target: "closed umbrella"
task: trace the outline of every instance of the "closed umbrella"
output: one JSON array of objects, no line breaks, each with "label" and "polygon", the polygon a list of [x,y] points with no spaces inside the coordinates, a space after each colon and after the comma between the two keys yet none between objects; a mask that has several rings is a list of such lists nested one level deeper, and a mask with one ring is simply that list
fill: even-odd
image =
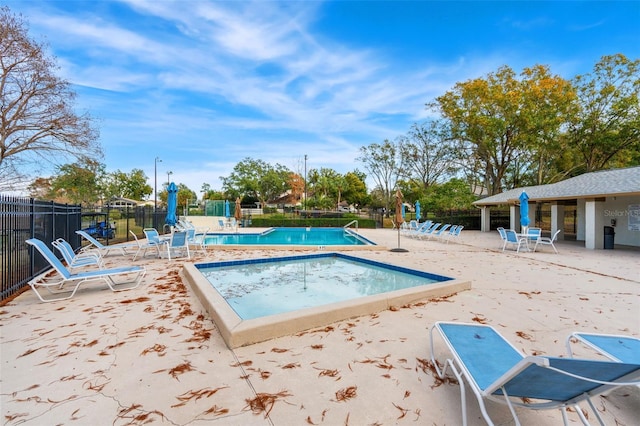
[{"label": "closed umbrella", "polygon": [[420,205],[420,201],[418,199],[415,204],[416,216],[416,221],[420,222],[419,221],[421,217]]},{"label": "closed umbrella", "polygon": [[228,200],[225,200],[225,216],[227,219],[230,218],[230,204]]},{"label": "closed umbrella", "polygon": [[167,214],[165,220],[165,224],[172,226],[176,225],[177,219],[176,213],[177,205],[177,197],[178,189],[174,182],[171,182],[167,188],[168,195],[167,200]]},{"label": "closed umbrella", "polygon": [[529,207],[528,203],[529,197],[524,190],[519,197],[520,203],[520,223],[522,228],[528,227],[530,222],[529,217]]},{"label": "closed umbrella", "polygon": [[390,251],[395,252],[405,252],[409,251],[400,247],[400,227],[403,221],[403,212],[404,208],[403,201],[403,196],[400,190],[398,189],[395,195],[396,201],[395,210],[395,214],[394,218],[398,234],[398,247],[390,250]]},{"label": "closed umbrella", "polygon": [[235,203],[235,207],[234,216],[236,220],[236,221],[240,222],[241,218],[242,218],[241,203],[240,199],[241,198],[237,197]]}]

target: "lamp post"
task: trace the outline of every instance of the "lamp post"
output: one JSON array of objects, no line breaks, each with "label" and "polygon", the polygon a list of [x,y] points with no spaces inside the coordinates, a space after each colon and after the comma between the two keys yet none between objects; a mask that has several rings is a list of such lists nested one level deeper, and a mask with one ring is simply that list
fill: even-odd
[{"label": "lamp post", "polygon": [[170,184],[170,175],[174,174],[173,173],[172,171],[168,171],[167,174],[167,188]]},{"label": "lamp post", "polygon": [[157,229],[156,222],[157,200],[157,163],[162,161],[159,157],[155,157],[154,164],[154,209],[153,222],[153,226]]},{"label": "lamp post", "polygon": [[304,158],[304,168],[305,172],[304,181],[304,208],[306,214],[307,202],[307,156],[305,153]]}]

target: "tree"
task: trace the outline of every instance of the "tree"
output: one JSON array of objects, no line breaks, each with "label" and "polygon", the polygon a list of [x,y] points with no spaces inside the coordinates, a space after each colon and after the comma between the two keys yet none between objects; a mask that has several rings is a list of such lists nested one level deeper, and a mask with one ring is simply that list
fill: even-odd
[{"label": "tree", "polygon": [[630,60],[622,54],[603,57],[595,66],[592,74],[577,76],[573,82],[576,88],[581,106],[571,121],[569,135],[570,145],[576,147],[583,163],[584,172],[590,172],[613,166],[623,166],[632,165],[633,157],[637,160],[640,149],[640,60]]},{"label": "tree", "polygon": [[346,188],[343,194],[345,200],[350,204],[361,206],[368,205],[370,201],[370,197],[367,192],[367,187],[365,181],[367,176],[357,170],[346,173],[344,177],[346,182]]},{"label": "tree", "polygon": [[53,196],[51,198],[57,201],[75,204],[92,205],[99,201],[102,197],[103,191],[101,185],[105,173],[103,164],[93,161],[88,161],[85,163],[76,163],[59,166],[57,175],[52,178],[51,183],[51,192]]},{"label": "tree", "polygon": [[44,46],[28,38],[27,26],[20,16],[13,15],[7,7],[0,7],[0,65],[2,73],[0,77],[0,183],[1,189],[15,189],[27,180],[28,169],[34,171],[41,164],[37,160],[52,163],[53,159],[66,161],[74,158],[80,163],[100,160],[103,155],[98,141],[98,132],[92,125],[92,118],[87,114],[78,115],[74,110],[73,104],[76,94],[72,91],[69,83],[54,74],[57,67],[54,59],[46,55]]},{"label": "tree", "polygon": [[289,189],[288,184],[291,171],[279,164],[273,166],[261,160],[257,160],[250,158],[245,158],[235,166],[230,176],[226,177],[221,177],[223,184],[223,190],[230,198],[234,199],[239,196],[241,197],[246,196],[255,198],[259,200],[264,207],[269,200],[277,198]]},{"label": "tree", "polygon": [[[567,110],[574,95],[567,83],[559,77],[550,75],[548,68],[543,66],[525,68],[518,78],[511,68],[504,66],[486,77],[455,84],[454,89],[437,98],[426,106],[440,112],[449,122],[452,140],[457,144],[455,151],[461,164],[465,164],[473,174],[480,173],[490,196],[508,188],[518,186],[531,177],[529,171],[534,163],[540,164],[548,151],[543,148],[556,135],[562,124],[563,112]],[[553,114],[559,114],[559,119]]]},{"label": "tree", "polygon": [[442,119],[420,124],[414,123],[406,136],[400,139],[400,153],[404,166],[403,175],[408,179],[414,181],[424,189],[432,185],[454,173],[452,149],[448,142],[449,140],[446,124]]},{"label": "tree", "polygon": [[401,158],[396,144],[386,139],[382,144],[373,143],[368,146],[360,148],[361,155],[356,159],[362,162],[367,170],[373,178],[381,194],[383,205],[389,213],[393,192],[396,187],[402,168]]},{"label": "tree", "polygon": [[475,195],[471,192],[469,184],[463,180],[458,178],[453,178],[447,182],[430,187],[426,195],[421,201],[424,211],[428,211],[432,212],[448,210],[461,210],[471,208],[472,202],[476,200]]},{"label": "tree", "polygon": [[137,200],[143,200],[152,193],[153,189],[150,185],[147,184],[147,177],[141,169],[134,169],[128,174],[119,170],[117,170],[109,174],[107,178],[106,191],[109,197],[122,197]]}]

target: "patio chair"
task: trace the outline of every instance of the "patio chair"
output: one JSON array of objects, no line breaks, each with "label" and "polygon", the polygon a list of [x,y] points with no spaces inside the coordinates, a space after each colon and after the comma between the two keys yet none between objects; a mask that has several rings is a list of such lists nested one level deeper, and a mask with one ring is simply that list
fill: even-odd
[{"label": "patio chair", "polygon": [[142,250],[142,257],[145,257],[148,249],[154,249],[156,252],[156,256],[160,258],[160,252],[159,247],[162,245],[151,242],[147,239],[144,243],[138,239],[136,234],[130,229],[129,233],[133,236],[134,240],[138,247],[136,253],[134,254],[133,261],[135,261]]},{"label": "patio chair", "polygon": [[534,253],[539,245],[549,245],[552,247],[556,254],[558,254],[558,252],[554,244],[555,241],[557,241],[557,238],[561,231],[559,228],[554,234],[551,238],[547,237],[539,237],[536,241],[536,243],[533,249]]},{"label": "patio chair", "polygon": [[574,332],[568,336],[566,343],[567,351],[569,356],[573,357],[571,346],[572,341],[576,340],[587,346],[613,361],[618,362],[640,364],[640,339],[631,336],[580,332]]},{"label": "patio chair", "polygon": [[510,230],[505,230],[506,238],[504,241],[502,251],[504,252],[508,245],[516,247],[516,251],[519,253],[522,246],[527,247],[527,239],[523,237],[518,236],[514,230],[508,229]]},{"label": "patio chair", "polygon": [[51,243],[61,254],[69,269],[73,269],[88,266],[96,266],[101,270],[103,267],[103,261],[101,256],[97,253],[88,252],[84,254],[76,254],[70,244],[66,240],[59,238]]},{"label": "patio chair", "polygon": [[110,251],[119,251],[123,255],[127,255],[127,249],[133,248],[135,246],[132,244],[120,244],[108,246],[104,245],[86,232],[82,230],[77,230],[75,232],[90,243],[87,247],[83,248],[82,251],[92,250],[96,250],[101,256],[107,256]]},{"label": "patio chair", "polygon": [[206,254],[206,247],[204,243],[205,238],[208,231],[208,228],[197,227],[199,228],[186,229],[188,245],[195,248],[200,250],[204,254]]},{"label": "patio chair", "polygon": [[179,257],[181,253],[186,255],[189,260],[190,258],[189,244],[187,238],[187,231],[176,231],[171,235],[171,239],[165,244],[167,257],[171,261],[173,253],[173,258]]},{"label": "patio chair", "polygon": [[[69,271],[47,246],[45,243],[37,239],[27,239],[26,243],[36,248],[49,264],[53,267],[60,277],[60,279],[45,282],[43,274],[27,282],[42,302],[46,302],[69,299],[74,296],[81,284],[90,281],[101,280],[105,282],[112,291],[119,291],[132,289],[138,287],[146,273],[145,269],[139,266],[131,266],[82,272],[73,274]],[[39,288],[44,288],[55,297],[45,297],[40,293]],[[133,276],[128,280],[117,282],[114,278],[123,276]],[[63,288],[66,284],[75,282],[75,286],[70,290]],[[119,286],[129,284],[121,289]],[[64,293],[63,297],[57,296]]]},{"label": "patio chair", "polygon": [[[520,425],[515,407],[537,410],[548,409],[561,409],[564,426],[568,425],[567,407],[573,406],[583,424],[588,425],[586,418],[577,404],[583,401],[587,402],[600,422],[604,424],[590,398],[620,386],[640,384],[640,364],[628,364],[615,362],[541,356],[524,356],[492,327],[487,325],[446,322],[437,322],[430,329],[431,360],[439,378],[444,379],[449,368],[458,380],[460,387],[462,415],[462,424],[467,425],[465,390],[464,380],[476,396],[484,419],[488,425],[493,425],[484,401],[491,401],[507,405],[516,425]],[[434,343],[434,331],[438,332],[452,356],[439,366],[435,358]]]},{"label": "patio chair", "polygon": [[498,227],[497,230],[499,233],[501,239],[503,250],[504,248],[505,242],[507,238],[506,234],[506,230],[502,227]]}]

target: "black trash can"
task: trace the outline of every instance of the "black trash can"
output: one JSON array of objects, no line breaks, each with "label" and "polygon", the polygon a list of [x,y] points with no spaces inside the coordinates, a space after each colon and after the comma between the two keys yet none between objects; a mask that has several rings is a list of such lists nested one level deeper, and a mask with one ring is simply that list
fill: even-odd
[{"label": "black trash can", "polygon": [[604,229],[604,249],[614,249],[614,244],[615,232],[614,227],[610,226],[605,226]]}]

